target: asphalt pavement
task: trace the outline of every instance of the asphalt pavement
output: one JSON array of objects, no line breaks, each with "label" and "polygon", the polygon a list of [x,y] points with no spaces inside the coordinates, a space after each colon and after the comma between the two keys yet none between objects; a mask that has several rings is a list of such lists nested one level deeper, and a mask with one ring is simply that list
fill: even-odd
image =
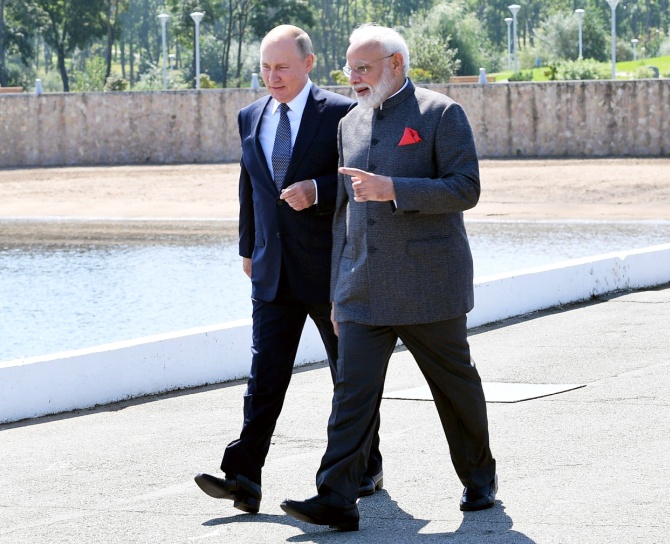
[{"label": "asphalt pavement", "polygon": [[505,391],[506,386],[570,384],[570,390],[517,402],[498,402],[494,394],[488,404],[492,450],[498,465],[499,490],[495,507],[481,512],[461,513],[457,505],[463,489],[454,472],[434,405],[427,400],[394,398],[394,392],[414,390],[426,385],[409,352],[400,347],[391,359],[382,406],[381,449],[384,456],[384,490],[360,500],[361,523],[359,532],[343,533],[297,521],[283,514],[278,504],[287,497],[302,499],[315,494],[315,473],[324,450],[332,387],[327,366],[318,364],[296,370],[263,474],[263,498],[259,515],[239,513],[229,501],[212,499],[199,491],[192,478],[198,472],[216,473],[224,446],[239,435],[245,382],[236,381],[0,426],[0,543],[349,543],[416,543],[660,544],[669,542],[670,436],[670,285],[654,289],[614,294],[473,329],[469,341],[483,381]]}]

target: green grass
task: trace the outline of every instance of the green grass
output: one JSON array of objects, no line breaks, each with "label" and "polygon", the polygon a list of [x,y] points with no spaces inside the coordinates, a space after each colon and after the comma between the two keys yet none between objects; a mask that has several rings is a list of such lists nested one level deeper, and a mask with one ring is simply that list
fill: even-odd
[{"label": "green grass", "polygon": [[661,75],[670,73],[670,56],[664,56],[653,58],[639,59],[635,61],[630,61],[617,63],[617,72],[621,72],[634,73],[636,69],[646,66],[654,66],[658,68]]},{"label": "green grass", "polygon": [[[661,77],[667,77],[670,72],[670,56],[662,56],[664,57],[646,58],[635,61],[617,62],[616,67],[617,72],[626,75],[618,75],[617,79],[630,79],[630,74],[634,74],[638,68],[646,66],[656,66],[659,70]],[[545,66],[531,69],[534,82],[548,81],[548,77],[543,73],[549,69]],[[514,72],[510,70],[491,74],[496,76],[496,81],[501,82],[506,81]],[[608,69],[611,65],[610,61],[601,64]],[[523,70],[524,73],[530,70]]]}]

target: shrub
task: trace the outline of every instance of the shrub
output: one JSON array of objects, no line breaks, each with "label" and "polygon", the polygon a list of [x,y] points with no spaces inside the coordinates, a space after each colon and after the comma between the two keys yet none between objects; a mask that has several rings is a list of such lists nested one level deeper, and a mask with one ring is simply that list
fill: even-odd
[{"label": "shrub", "polygon": [[129,87],[129,82],[125,79],[117,75],[108,76],[103,91],[127,91]]},{"label": "shrub", "polygon": [[341,70],[331,70],[330,75],[331,80],[335,82],[336,85],[349,85],[348,79]]},{"label": "shrub", "polygon": [[155,65],[147,62],[146,69],[134,86],[132,90],[143,91],[163,90],[162,69]]},{"label": "shrub", "polygon": [[70,87],[73,92],[81,92],[102,91],[105,84],[105,79],[106,65],[104,60],[100,57],[95,57],[86,60],[83,70],[73,70],[70,81]]},{"label": "shrub", "polygon": [[200,73],[200,89],[211,89],[216,88],[216,82],[213,81],[208,74],[204,73]]},{"label": "shrub", "polygon": [[595,80],[608,79],[612,76],[608,67],[592,59],[580,59],[575,61],[570,60],[559,62],[557,66],[557,79],[562,80]]},{"label": "shrub", "polygon": [[634,77],[636,79],[650,79],[655,77],[655,73],[651,67],[645,66],[640,66],[635,70]]},{"label": "shrub", "polygon": [[531,69],[527,72],[519,71],[511,75],[507,80],[511,82],[528,81],[533,81],[533,73]]},{"label": "shrub", "polygon": [[421,68],[410,68],[409,76],[412,81],[416,82],[425,83],[429,83],[433,81],[433,77],[432,73],[428,71]]}]

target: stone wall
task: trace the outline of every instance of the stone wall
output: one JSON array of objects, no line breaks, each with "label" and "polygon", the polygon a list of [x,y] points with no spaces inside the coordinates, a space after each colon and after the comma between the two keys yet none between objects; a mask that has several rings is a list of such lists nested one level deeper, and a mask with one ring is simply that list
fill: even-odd
[{"label": "stone wall", "polygon": [[[0,167],[126,164],[149,163],[153,164],[238,161],[240,148],[237,126],[237,111],[265,93],[246,89],[112,93],[71,93],[0,95]],[[471,121],[481,158],[543,157],[666,156],[670,156],[670,79],[650,79],[626,81],[592,81],[430,86],[436,90],[448,94],[463,105]],[[348,88],[341,87],[334,90],[349,95]]]}]

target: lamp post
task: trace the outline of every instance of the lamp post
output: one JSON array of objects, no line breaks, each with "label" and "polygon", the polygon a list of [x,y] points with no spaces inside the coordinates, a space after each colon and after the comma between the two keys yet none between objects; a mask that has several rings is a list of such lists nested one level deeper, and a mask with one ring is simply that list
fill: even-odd
[{"label": "lamp post", "polygon": [[513,35],[514,41],[513,45],[514,57],[514,73],[517,73],[518,69],[518,64],[517,41],[517,14],[521,6],[516,4],[508,6],[508,8],[513,16]]},{"label": "lamp post", "polygon": [[631,41],[633,48],[634,57],[634,61],[638,60],[637,59],[637,45],[639,42],[639,40],[635,38],[634,37]]},{"label": "lamp post", "polygon": [[157,16],[160,21],[162,29],[162,57],[163,79],[163,86],[164,90],[167,90],[167,80],[166,59],[167,55],[166,38],[166,25],[169,15],[165,13],[163,13]]},{"label": "lamp post", "polygon": [[201,21],[204,16],[204,12],[194,12],[189,14],[195,23],[195,55],[196,77],[196,89],[200,89],[200,61],[199,38],[199,25]]},{"label": "lamp post", "polygon": [[504,19],[507,25],[507,70],[511,69],[511,24],[513,19],[510,17]]},{"label": "lamp post", "polygon": [[579,53],[578,57],[581,59],[583,55],[582,52],[582,21],[585,10],[583,9],[576,9],[575,12],[578,18],[579,32],[578,45],[579,43]]},{"label": "lamp post", "polygon": [[618,4],[619,0],[607,0],[607,2],[611,8],[611,49],[612,75],[612,79],[615,80],[616,78],[616,8]]}]

